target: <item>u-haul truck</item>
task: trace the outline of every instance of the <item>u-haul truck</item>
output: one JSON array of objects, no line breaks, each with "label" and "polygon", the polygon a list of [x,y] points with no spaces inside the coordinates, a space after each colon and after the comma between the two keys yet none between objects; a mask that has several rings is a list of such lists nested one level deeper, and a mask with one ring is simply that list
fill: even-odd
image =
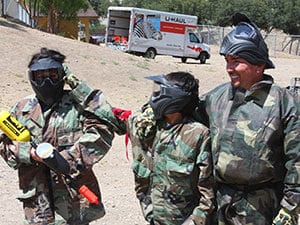
[{"label": "u-haul truck", "polygon": [[108,7],[108,19],[106,31],[106,37],[105,42],[107,46],[137,55],[142,55],[148,58],[155,58],[156,55],[168,55],[180,58],[182,62],[186,62],[188,58],[199,60],[203,65],[210,56],[210,49],[208,45],[203,42],[201,36],[197,31],[197,16],[193,16],[139,8],[127,7]]}]

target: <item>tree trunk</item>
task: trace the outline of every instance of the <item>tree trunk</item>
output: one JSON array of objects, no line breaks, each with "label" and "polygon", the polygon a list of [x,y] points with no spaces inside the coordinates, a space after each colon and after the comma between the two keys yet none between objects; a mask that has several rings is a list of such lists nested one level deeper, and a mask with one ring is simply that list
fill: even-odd
[{"label": "tree trunk", "polygon": [[48,13],[47,24],[47,32],[50,33],[54,33],[54,29],[55,17],[55,10],[52,4],[50,4]]},{"label": "tree trunk", "polygon": [[60,29],[59,28],[60,18],[60,14],[56,11],[55,12],[54,28],[54,33],[57,34],[59,33]]}]

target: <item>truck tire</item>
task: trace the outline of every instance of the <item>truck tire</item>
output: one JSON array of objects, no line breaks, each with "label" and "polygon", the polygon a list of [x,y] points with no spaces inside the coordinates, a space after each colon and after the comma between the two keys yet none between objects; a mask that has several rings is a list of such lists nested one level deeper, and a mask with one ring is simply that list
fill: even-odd
[{"label": "truck tire", "polygon": [[207,56],[206,58],[206,54],[207,53],[204,52],[200,53],[199,60],[200,58],[200,63],[203,64],[207,63],[206,62]]},{"label": "truck tire", "polygon": [[182,63],[186,63],[187,62],[187,58],[186,57],[182,57],[181,60]]},{"label": "truck tire", "polygon": [[147,50],[144,56],[145,58],[154,59],[156,55],[156,52],[154,48],[151,48],[147,49]]}]

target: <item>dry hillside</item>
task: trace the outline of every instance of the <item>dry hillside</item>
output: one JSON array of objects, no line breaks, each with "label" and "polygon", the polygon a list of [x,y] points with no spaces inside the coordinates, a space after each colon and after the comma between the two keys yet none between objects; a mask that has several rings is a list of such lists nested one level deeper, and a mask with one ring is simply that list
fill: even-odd
[{"label": "dry hillside", "polygon": [[[72,71],[79,77],[85,80],[93,87],[103,90],[109,101],[112,105],[135,110],[139,108],[148,98],[152,88],[151,82],[147,81],[144,76],[171,72],[180,70],[193,73],[200,81],[200,93],[204,93],[215,86],[228,80],[226,76],[224,58],[218,55],[216,46],[212,46],[212,56],[204,66],[197,61],[189,60],[187,64],[182,64],[179,59],[159,55],[155,60],[149,60],[106,48],[84,43],[34,30],[0,18],[0,76],[2,81],[0,85],[0,109],[7,109],[24,96],[32,93],[26,74],[27,65],[33,53],[37,52],[42,47],[48,47],[59,51],[67,56],[67,62]],[[125,157],[124,137],[117,136],[109,153],[95,167],[102,191],[107,213],[104,218],[91,224],[114,225],[141,225],[145,224],[141,216],[139,206],[134,194],[133,178],[130,168],[130,162]],[[18,192],[17,173],[11,169],[0,158],[0,225],[21,225],[23,216],[21,205],[15,198]],[[269,71],[275,78],[276,82],[283,86],[288,86],[291,77],[300,75],[300,57],[294,57],[282,54],[276,54],[277,58],[272,58],[277,68]]]}]

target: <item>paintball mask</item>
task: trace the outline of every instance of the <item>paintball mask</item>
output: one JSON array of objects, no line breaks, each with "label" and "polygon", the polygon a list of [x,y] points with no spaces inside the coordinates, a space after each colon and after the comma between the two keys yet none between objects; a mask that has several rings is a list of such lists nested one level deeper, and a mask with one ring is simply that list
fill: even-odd
[{"label": "paintball mask", "polygon": [[165,116],[163,115],[178,112],[182,112],[186,105],[188,105],[192,99],[192,93],[184,90],[180,85],[173,82],[167,80],[164,75],[158,75],[154,76],[149,76],[144,78],[154,81],[154,89],[151,97],[150,98],[149,103],[153,110],[154,114],[156,120],[161,120]]},{"label": "paintball mask", "polygon": [[260,65],[265,64],[265,69],[271,68],[275,67],[273,63],[269,58],[268,49],[266,44],[261,34],[255,24],[250,21],[244,14],[236,13],[232,19],[235,26],[224,38],[220,48],[220,55],[239,55],[250,63],[254,65]]},{"label": "paintball mask", "polygon": [[54,103],[60,98],[62,97],[63,93],[63,89],[64,83],[63,79],[64,75],[64,71],[63,67],[61,63],[55,60],[50,57],[42,58],[37,60],[29,66],[29,79],[33,89],[36,94],[37,98],[46,104],[46,105],[50,106]]}]

